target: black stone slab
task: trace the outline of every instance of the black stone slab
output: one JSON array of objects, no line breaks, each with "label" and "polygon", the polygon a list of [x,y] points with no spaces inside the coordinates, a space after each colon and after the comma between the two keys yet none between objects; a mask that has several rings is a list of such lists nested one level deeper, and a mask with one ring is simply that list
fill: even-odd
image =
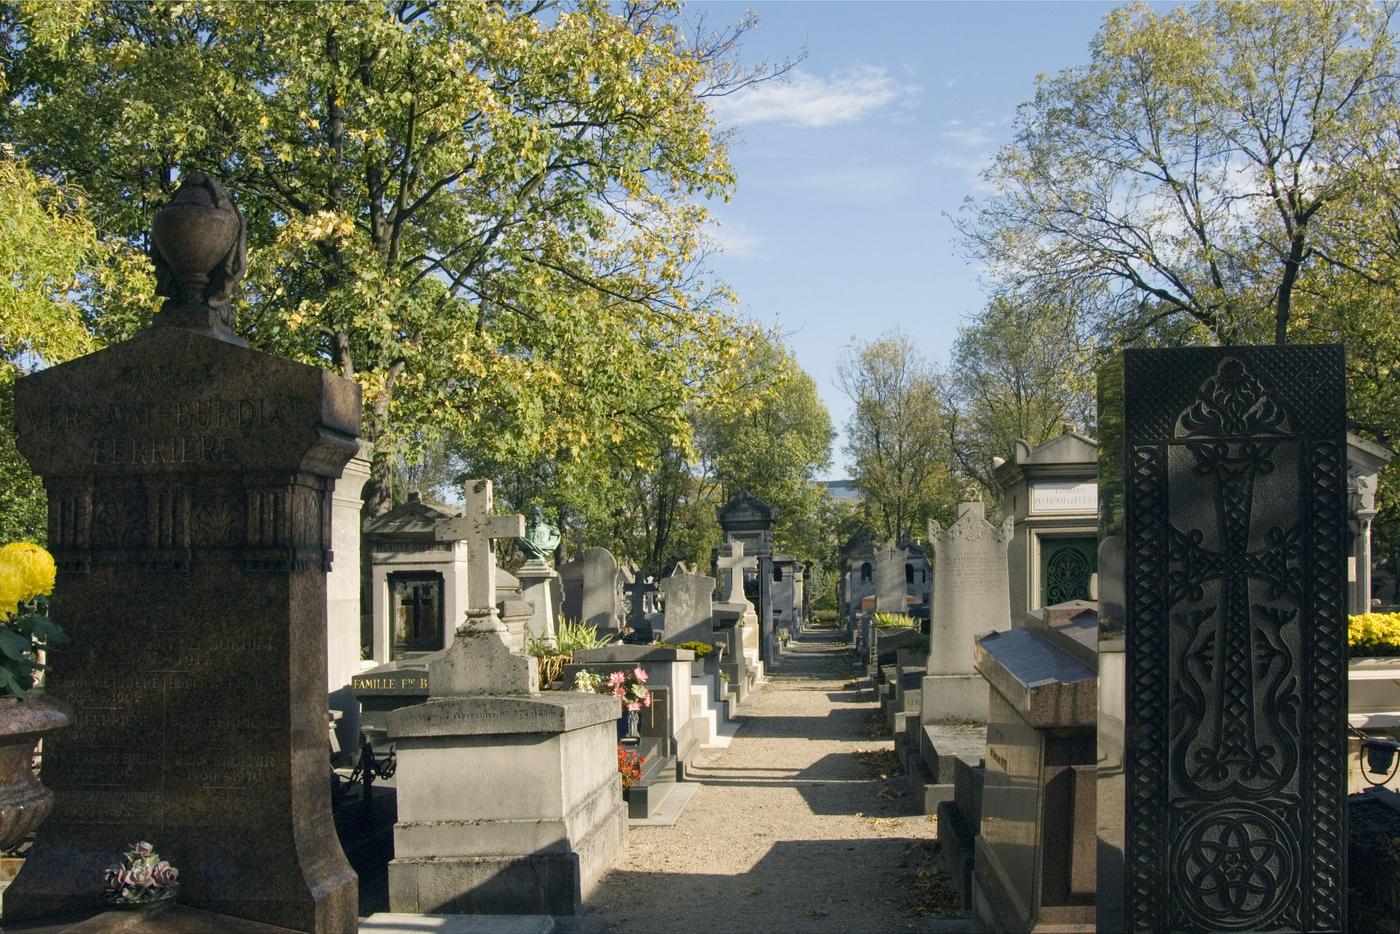
[{"label": "black stone slab", "polygon": [[1344,358],[1340,346],[1128,350],[1100,373],[1102,556],[1102,636],[1124,635],[1126,679],[1122,888],[1101,876],[1100,924],[1120,913],[1128,930],[1339,931],[1346,930],[1346,467]]}]

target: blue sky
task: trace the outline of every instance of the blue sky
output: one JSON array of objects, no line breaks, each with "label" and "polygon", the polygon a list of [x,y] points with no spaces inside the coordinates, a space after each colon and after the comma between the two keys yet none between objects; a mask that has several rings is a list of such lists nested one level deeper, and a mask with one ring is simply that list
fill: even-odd
[{"label": "blue sky", "polygon": [[[984,303],[977,267],[961,255],[950,219],[966,197],[979,195],[978,174],[998,145],[1009,140],[1016,106],[1033,96],[1035,76],[1087,62],[1089,44],[1111,3],[939,3],[809,2],[691,4],[715,22],[736,20],[752,8],[761,22],[743,41],[743,58],[751,63],[808,54],[786,83],[770,83],[720,103],[719,117],[739,130],[731,152],[740,180],[732,202],[713,206],[719,224],[713,236],[725,249],[711,265],[738,293],[748,316],[780,326],[799,362],[815,379],[839,431],[851,410],[836,384],[836,366],[852,338],[868,339],[900,326],[935,363],[946,360],[960,323]],[[846,475],[839,437],[830,477]]]}]

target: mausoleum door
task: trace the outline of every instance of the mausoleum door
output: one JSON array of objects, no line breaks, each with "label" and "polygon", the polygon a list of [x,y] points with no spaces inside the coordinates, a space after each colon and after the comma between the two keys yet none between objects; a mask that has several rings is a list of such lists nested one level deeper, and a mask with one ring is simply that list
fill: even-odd
[{"label": "mausoleum door", "polygon": [[1091,576],[1097,571],[1097,539],[1091,536],[1041,538],[1041,606],[1051,606],[1072,600],[1089,600]]},{"label": "mausoleum door", "polygon": [[390,600],[394,619],[393,657],[397,658],[406,653],[435,651],[443,647],[443,579],[441,574],[434,572],[396,573],[389,575]]}]

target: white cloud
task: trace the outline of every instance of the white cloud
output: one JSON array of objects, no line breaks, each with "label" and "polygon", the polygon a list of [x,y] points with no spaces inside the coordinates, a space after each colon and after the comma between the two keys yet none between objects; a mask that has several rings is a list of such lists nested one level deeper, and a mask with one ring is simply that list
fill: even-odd
[{"label": "white cloud", "polygon": [[715,220],[706,225],[703,234],[709,245],[717,249],[726,257],[738,259],[749,259],[761,256],[765,238],[751,228],[737,220],[721,221]]},{"label": "white cloud", "polygon": [[943,138],[957,145],[968,148],[979,148],[987,145],[993,141],[981,128],[969,128],[947,129],[941,132]]},{"label": "white cloud", "polygon": [[884,66],[864,65],[832,72],[826,78],[796,68],[782,81],[764,82],[711,102],[712,111],[720,122],[728,124],[749,125],[766,122],[803,127],[824,127],[853,122],[881,110],[909,106],[921,90],[917,85],[898,82]]}]

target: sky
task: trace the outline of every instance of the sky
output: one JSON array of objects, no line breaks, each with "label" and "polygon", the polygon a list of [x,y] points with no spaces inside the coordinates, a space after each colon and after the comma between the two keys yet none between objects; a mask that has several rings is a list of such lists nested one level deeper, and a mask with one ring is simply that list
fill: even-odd
[{"label": "sky", "polygon": [[[742,39],[742,59],[749,64],[807,56],[787,77],[716,102],[717,117],[737,131],[730,152],[740,181],[730,202],[711,204],[717,222],[711,236],[724,251],[712,258],[712,269],[738,292],[742,311],[756,321],[777,325],[801,366],[812,375],[840,433],[852,408],[837,386],[836,368],[851,343],[901,328],[934,363],[946,362],[961,323],[986,301],[978,267],[960,248],[952,221],[965,199],[985,193],[979,175],[1000,144],[1010,141],[1016,107],[1033,97],[1036,77],[1088,62],[1090,41],[1113,4],[1074,2],[960,3],[794,2],[773,3],[687,3],[714,23],[738,21],[748,9],[758,13],[759,25]],[[843,432],[834,446],[830,479],[847,476]]]}]

